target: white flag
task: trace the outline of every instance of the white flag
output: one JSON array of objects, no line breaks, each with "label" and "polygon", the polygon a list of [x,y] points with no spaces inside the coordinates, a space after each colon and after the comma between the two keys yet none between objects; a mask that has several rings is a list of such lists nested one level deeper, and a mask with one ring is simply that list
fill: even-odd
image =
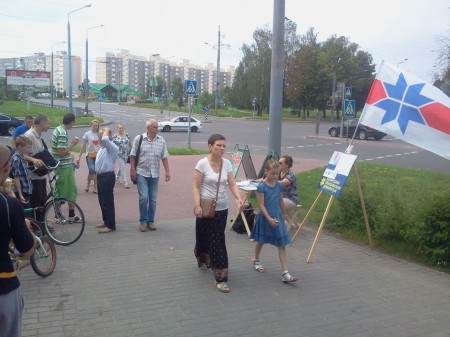
[{"label": "white flag", "polygon": [[370,91],[359,122],[407,142],[435,153],[450,160],[450,98],[437,88],[423,80],[390,64],[383,62]]}]

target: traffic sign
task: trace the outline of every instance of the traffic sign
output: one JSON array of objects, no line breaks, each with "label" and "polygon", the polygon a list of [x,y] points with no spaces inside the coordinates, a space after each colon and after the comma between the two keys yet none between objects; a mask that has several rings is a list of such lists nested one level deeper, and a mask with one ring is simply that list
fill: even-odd
[{"label": "traffic sign", "polygon": [[188,95],[197,95],[197,81],[189,80],[185,80],[185,94]]},{"label": "traffic sign", "polygon": [[345,87],[345,98],[350,98],[352,94],[352,87]]},{"label": "traffic sign", "polygon": [[356,101],[354,100],[344,100],[344,116],[347,117],[355,117],[355,111]]}]

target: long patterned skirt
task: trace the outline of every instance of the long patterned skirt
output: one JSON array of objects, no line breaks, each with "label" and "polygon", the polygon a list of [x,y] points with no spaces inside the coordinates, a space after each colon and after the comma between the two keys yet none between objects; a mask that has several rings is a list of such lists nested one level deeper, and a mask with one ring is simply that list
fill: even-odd
[{"label": "long patterned skirt", "polygon": [[217,211],[213,219],[200,218],[196,218],[196,243],[194,251],[195,257],[197,258],[198,266],[201,267],[201,264],[205,264],[214,271],[215,278],[216,282],[228,282],[228,258],[225,239],[225,231],[228,213],[228,209],[225,210]]}]

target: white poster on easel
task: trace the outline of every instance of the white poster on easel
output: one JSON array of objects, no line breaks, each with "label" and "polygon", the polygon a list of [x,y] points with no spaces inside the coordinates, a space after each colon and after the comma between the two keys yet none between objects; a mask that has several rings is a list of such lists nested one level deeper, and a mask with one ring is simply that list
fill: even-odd
[{"label": "white poster on easel", "polygon": [[358,156],[351,154],[335,151],[332,156],[329,162],[319,183],[318,188],[334,196],[339,196],[346,182],[352,168]]}]

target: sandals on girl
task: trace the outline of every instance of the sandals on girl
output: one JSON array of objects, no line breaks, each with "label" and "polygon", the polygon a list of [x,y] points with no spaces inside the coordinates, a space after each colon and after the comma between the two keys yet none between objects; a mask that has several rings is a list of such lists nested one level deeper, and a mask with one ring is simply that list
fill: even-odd
[{"label": "sandals on girl", "polygon": [[286,283],[290,283],[298,281],[298,278],[291,276],[289,272],[287,271],[285,271],[282,275],[282,282]]},{"label": "sandals on girl", "polygon": [[254,258],[253,257],[252,262],[254,265],[254,269],[259,272],[261,273],[265,271],[265,270],[261,264],[260,261]]},{"label": "sandals on girl", "polygon": [[217,290],[223,293],[228,293],[230,292],[230,288],[228,286],[225,282],[218,282],[220,283],[216,283],[216,286]]}]

